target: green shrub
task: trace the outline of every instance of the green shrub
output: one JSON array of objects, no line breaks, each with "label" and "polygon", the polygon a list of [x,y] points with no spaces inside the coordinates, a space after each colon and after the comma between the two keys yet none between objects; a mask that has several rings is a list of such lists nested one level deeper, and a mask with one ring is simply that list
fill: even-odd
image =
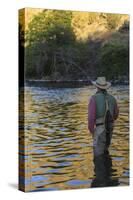
[{"label": "green shrub", "polygon": [[128,76],[129,59],[128,54],[129,56],[128,47],[128,46],[121,44],[120,45],[116,44],[108,44],[104,46],[102,50],[101,61],[101,66],[100,73],[101,73],[106,75],[108,79],[112,79],[112,80],[116,79],[120,76]]}]

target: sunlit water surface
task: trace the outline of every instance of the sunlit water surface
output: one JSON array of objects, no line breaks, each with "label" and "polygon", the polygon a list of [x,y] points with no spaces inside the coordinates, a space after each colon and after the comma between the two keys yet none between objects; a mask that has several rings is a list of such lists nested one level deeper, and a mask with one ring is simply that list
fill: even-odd
[{"label": "sunlit water surface", "polygon": [[[127,185],[129,184],[129,117],[128,86],[117,86],[113,87],[108,91],[117,98],[120,111],[119,117],[115,124],[113,135],[112,143],[110,147],[110,157],[106,159],[105,166],[103,166],[103,160],[94,162],[92,143],[92,138],[87,128],[88,103],[91,95],[97,91],[91,86],[78,87],[80,88],[72,87],[53,87],[26,87],[25,94],[25,140],[25,158],[26,168],[25,172],[26,178],[25,182],[27,190],[31,191],[38,190],[55,190],[64,189],[87,188],[98,186],[98,182],[99,176],[104,183],[100,186]],[[102,180],[103,176],[108,181]],[[108,185],[106,182],[110,182]]]}]

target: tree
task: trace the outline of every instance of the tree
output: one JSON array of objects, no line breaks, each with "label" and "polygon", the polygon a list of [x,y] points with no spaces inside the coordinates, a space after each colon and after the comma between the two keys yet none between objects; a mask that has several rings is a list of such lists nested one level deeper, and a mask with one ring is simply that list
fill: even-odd
[{"label": "tree", "polygon": [[122,44],[107,44],[103,47],[102,51],[101,64],[101,68],[99,69],[99,73],[106,75],[108,79],[114,80],[119,78],[121,76],[127,76],[128,78],[129,58],[129,52],[128,45]]},{"label": "tree", "polygon": [[129,64],[128,62],[129,46],[128,42],[129,34],[129,27],[127,21],[122,25],[120,24],[124,23],[121,20],[122,15],[99,13],[77,12],[65,11],[49,10],[45,10],[35,15],[28,25],[28,29],[26,32],[26,43],[25,48],[26,62],[25,60],[26,68],[26,77],[31,78],[46,79],[46,78],[54,80],[59,79],[65,80],[72,79],[72,80],[81,78],[86,79],[90,77],[93,78],[100,75],[104,75],[108,78],[112,79],[125,75],[128,77],[128,68]]},{"label": "tree", "polygon": [[[71,19],[72,15],[70,11],[64,11],[44,10],[44,11],[35,16],[31,22],[29,23],[28,30],[26,34],[26,39],[27,49],[26,47],[27,63],[26,61],[27,67],[26,66],[27,71],[27,75],[31,76],[31,73],[34,77],[35,73],[38,77],[42,77],[45,75],[50,75],[55,69],[58,62],[59,56],[57,56],[57,52],[59,52],[62,46],[63,47],[72,45],[75,41],[75,37],[71,27]],[[31,58],[29,62],[28,58]]]}]

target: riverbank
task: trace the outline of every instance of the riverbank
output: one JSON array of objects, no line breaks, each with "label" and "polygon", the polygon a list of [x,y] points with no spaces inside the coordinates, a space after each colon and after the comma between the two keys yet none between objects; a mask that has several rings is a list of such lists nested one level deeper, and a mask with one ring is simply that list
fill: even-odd
[{"label": "riverbank", "polygon": [[[76,86],[80,87],[78,86],[92,85],[92,80],[81,80],[83,79],[75,80],[47,80],[39,79],[41,80],[37,79],[28,79],[30,80],[26,80],[26,86],[43,86],[41,87],[45,86],[43,87],[53,86],[51,87],[56,86],[56,87],[60,86],[64,86],[62,87],[67,86],[76,87]],[[127,80],[112,80],[110,81],[112,85],[129,85],[129,81]]]}]

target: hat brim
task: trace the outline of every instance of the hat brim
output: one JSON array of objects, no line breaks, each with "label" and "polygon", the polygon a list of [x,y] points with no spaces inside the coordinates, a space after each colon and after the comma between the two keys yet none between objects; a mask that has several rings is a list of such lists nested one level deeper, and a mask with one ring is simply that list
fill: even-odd
[{"label": "hat brim", "polygon": [[111,83],[110,82],[106,82],[106,85],[103,86],[96,83],[96,81],[92,81],[92,84],[101,89],[108,89],[111,85]]}]

